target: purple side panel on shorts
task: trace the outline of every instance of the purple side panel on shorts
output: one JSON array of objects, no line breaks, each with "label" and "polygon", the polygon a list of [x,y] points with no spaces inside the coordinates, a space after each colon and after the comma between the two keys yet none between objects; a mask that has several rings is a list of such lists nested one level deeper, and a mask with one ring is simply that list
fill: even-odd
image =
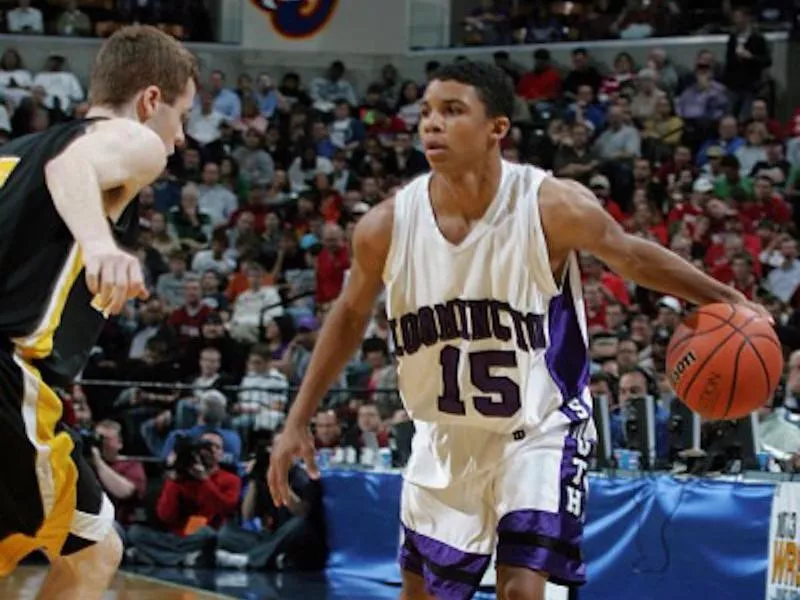
[{"label": "purple side panel on shorts", "polygon": [[557,585],[568,586],[577,586],[586,582],[586,566],[584,561],[566,557],[541,546],[514,544],[499,544],[497,551],[497,564],[526,567],[532,570],[547,573],[550,581]]},{"label": "purple side panel on shorts", "polygon": [[[564,404],[561,410],[575,423],[585,420],[581,418],[565,405],[573,398],[581,399],[582,392],[589,382],[589,359],[588,350],[580,326],[568,274],[561,294],[551,299],[548,310],[548,322],[549,344],[545,353],[545,359],[551,377],[561,393]],[[591,413],[592,407],[584,407]]]},{"label": "purple side panel on shorts", "polygon": [[497,528],[501,535],[504,531],[533,533],[562,541],[570,545],[579,546],[582,540],[582,528],[580,523],[571,515],[564,513],[553,513],[537,510],[517,510],[509,513],[502,517]]},{"label": "purple side panel on shorts", "polygon": [[464,552],[427,536],[418,533],[404,526],[404,543],[400,555],[400,567],[423,576],[428,593],[442,600],[466,600],[474,594],[490,561],[490,555]]}]

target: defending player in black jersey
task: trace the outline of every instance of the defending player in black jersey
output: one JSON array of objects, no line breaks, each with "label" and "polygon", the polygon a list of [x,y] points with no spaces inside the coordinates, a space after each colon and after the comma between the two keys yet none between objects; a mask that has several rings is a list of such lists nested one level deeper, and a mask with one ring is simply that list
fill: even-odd
[{"label": "defending player in black jersey", "polygon": [[118,243],[135,220],[126,208],[142,187],[152,182],[165,168],[168,155],[184,141],[183,122],[192,105],[195,92],[196,60],[178,41],[153,28],[135,26],[120,30],[100,47],[91,75],[90,94],[91,107],[86,119],[69,122],[0,147],[0,444],[5,458],[0,463],[0,576],[7,575],[28,553],[41,548],[52,562],[39,598],[99,599],[112,578],[121,557],[121,543],[113,529],[113,510],[87,463],[75,449],[71,435],[59,425],[63,406],[49,385],[62,384],[80,372],[108,314],[118,314],[128,299],[146,296],[139,260]]}]

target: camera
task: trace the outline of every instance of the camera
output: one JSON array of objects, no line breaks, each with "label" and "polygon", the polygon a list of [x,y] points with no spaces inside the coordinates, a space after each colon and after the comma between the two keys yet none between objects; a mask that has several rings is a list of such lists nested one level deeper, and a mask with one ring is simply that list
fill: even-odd
[{"label": "camera", "polygon": [[265,480],[267,471],[270,463],[270,442],[267,440],[260,440],[257,445],[251,457],[251,459],[255,461],[249,475],[250,479],[256,481]]},{"label": "camera", "polygon": [[78,431],[80,438],[81,450],[84,456],[91,459],[92,453],[92,448],[96,448],[102,452],[104,440],[103,436],[91,430],[83,429]]},{"label": "camera", "polygon": [[178,478],[185,479],[194,479],[196,478],[192,471],[192,467],[199,464],[204,465],[201,453],[203,450],[212,451],[212,446],[211,442],[203,440],[195,440],[191,436],[184,434],[178,434],[175,439],[174,449],[175,457],[174,462],[167,467],[175,471]]}]

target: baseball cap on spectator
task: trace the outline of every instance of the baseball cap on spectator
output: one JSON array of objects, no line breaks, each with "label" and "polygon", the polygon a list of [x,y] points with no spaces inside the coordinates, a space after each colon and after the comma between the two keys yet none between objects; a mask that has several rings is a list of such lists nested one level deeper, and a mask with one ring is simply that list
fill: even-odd
[{"label": "baseball cap on spectator", "polygon": [[663,328],[658,328],[654,333],[652,343],[658,345],[668,345],[670,341],[671,336],[668,330]]},{"label": "baseball cap on spectator", "polygon": [[681,314],[683,309],[681,304],[679,300],[674,297],[670,296],[663,296],[657,303],[659,307],[665,307],[670,309],[679,314]]},{"label": "baseball cap on spectator", "polygon": [[313,234],[308,233],[304,235],[301,239],[299,245],[302,251],[306,251],[310,250],[316,246],[320,245],[319,239]]},{"label": "baseball cap on spectator", "polygon": [[608,178],[604,175],[600,174],[596,174],[590,179],[589,186],[590,188],[594,189],[598,188],[603,189],[610,189],[610,182]]},{"label": "baseball cap on spectator", "polygon": [[693,192],[703,193],[707,193],[711,192],[714,188],[713,184],[708,178],[704,177],[700,177],[694,181],[692,188]]},{"label": "baseball cap on spectator", "polygon": [[319,326],[317,319],[313,315],[307,314],[303,314],[296,318],[295,324],[295,328],[297,332],[309,332],[316,331]]},{"label": "baseball cap on spectator", "polygon": [[706,154],[709,158],[719,158],[724,157],[725,153],[724,149],[720,146],[716,145],[712,145],[707,149]]},{"label": "baseball cap on spectator", "polygon": [[369,211],[370,207],[367,203],[363,202],[358,202],[351,208],[350,212],[354,215],[361,215],[365,214]]}]

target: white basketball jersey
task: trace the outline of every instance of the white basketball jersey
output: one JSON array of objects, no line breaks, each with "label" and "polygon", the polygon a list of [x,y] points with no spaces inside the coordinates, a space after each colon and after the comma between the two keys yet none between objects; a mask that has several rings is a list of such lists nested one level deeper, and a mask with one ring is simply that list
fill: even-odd
[{"label": "white basketball jersey", "polygon": [[570,255],[562,282],[554,281],[538,208],[539,188],[547,174],[538,168],[503,162],[500,187],[488,211],[460,244],[454,245],[445,239],[437,225],[428,193],[430,174],[415,179],[396,196],[392,244],[384,273],[387,310],[399,363],[398,376],[401,397],[421,436],[430,438],[434,427],[453,445],[464,430],[463,446],[481,439],[480,430],[504,434],[571,423],[591,427],[591,398],[588,391],[589,364],[584,310],[577,259]]}]

